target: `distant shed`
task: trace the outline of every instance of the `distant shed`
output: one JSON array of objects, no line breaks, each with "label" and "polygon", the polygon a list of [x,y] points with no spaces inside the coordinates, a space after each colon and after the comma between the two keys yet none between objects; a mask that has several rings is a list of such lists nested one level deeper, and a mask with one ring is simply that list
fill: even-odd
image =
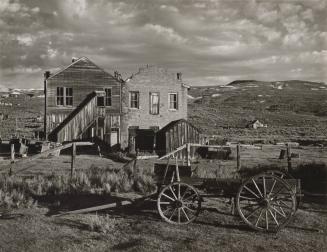
[{"label": "distant shed", "polygon": [[161,129],[156,133],[156,151],[160,156],[168,153],[175,150],[179,147],[187,143],[201,143],[200,131],[194,126],[185,119],[181,119],[179,120],[173,121]]}]

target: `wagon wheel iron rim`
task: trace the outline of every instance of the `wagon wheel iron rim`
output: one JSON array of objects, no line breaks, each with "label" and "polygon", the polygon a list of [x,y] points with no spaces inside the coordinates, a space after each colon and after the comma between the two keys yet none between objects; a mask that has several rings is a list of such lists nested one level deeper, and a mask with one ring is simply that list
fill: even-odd
[{"label": "wagon wheel iron rim", "polygon": [[296,196],[290,185],[284,180],[277,176],[265,173],[252,177],[243,183],[240,187],[236,197],[237,209],[240,216],[247,225],[256,230],[270,232],[276,232],[286,225],[294,214],[296,209]]},{"label": "wagon wheel iron rim", "polygon": [[201,199],[196,189],[192,186],[185,183],[175,182],[164,187],[161,191],[158,196],[157,203],[157,208],[160,215],[163,220],[169,223],[178,225],[187,224],[195,220],[199,213],[201,208]]}]

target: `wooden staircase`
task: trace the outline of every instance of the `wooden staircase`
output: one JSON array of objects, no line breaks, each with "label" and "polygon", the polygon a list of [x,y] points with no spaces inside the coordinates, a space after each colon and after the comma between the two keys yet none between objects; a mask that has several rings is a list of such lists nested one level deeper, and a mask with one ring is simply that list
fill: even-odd
[{"label": "wooden staircase", "polygon": [[48,138],[50,141],[59,142],[64,142],[76,140],[81,139],[82,135],[95,123],[96,124],[99,117],[105,117],[105,107],[97,106],[97,98],[101,96],[102,97],[106,94],[102,91],[94,91],[85,98],[83,102],[72,111],[58,126],[49,133]]}]

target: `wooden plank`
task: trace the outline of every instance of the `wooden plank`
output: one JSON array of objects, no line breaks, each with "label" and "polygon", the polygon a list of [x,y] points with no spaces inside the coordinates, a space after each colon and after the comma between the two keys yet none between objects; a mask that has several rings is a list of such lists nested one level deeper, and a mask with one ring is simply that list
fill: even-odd
[{"label": "wooden plank", "polygon": [[166,158],[184,149],[185,147],[186,149],[186,144],[185,144],[181,146],[175,150],[159,158],[158,160],[161,160]]},{"label": "wooden plank", "polygon": [[108,204],[92,207],[83,209],[75,210],[63,213],[58,214],[52,216],[57,217],[62,216],[70,214],[78,214],[92,212],[108,209],[117,207],[132,204],[132,202],[131,201],[123,200],[125,201],[121,201]]}]

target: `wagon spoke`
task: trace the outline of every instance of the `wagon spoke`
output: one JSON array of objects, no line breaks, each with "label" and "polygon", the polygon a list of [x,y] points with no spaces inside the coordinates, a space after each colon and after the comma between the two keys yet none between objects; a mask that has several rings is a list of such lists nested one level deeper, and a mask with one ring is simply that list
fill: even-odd
[{"label": "wagon spoke", "polygon": [[251,204],[241,207],[242,209],[250,211],[252,209],[253,209],[254,206],[259,206],[259,204]]},{"label": "wagon spoke", "polygon": [[177,199],[178,199],[176,195],[171,186],[169,186],[169,188],[176,200]]},{"label": "wagon spoke", "polygon": [[172,201],[176,201],[174,199],[164,193],[161,194]]},{"label": "wagon spoke", "polygon": [[263,197],[263,196],[257,184],[253,178],[252,181],[254,184],[261,197]]},{"label": "wagon spoke", "polygon": [[274,211],[280,215],[285,218],[287,218],[287,216],[283,213],[282,213],[273,206],[271,206],[271,207]]},{"label": "wagon spoke", "polygon": [[266,226],[266,230],[269,230],[269,223],[268,212],[266,209],[265,214]]},{"label": "wagon spoke", "polygon": [[182,185],[178,184],[178,199],[181,199],[181,195],[180,190],[181,189],[180,186]]},{"label": "wagon spoke", "polygon": [[185,201],[186,201],[190,199],[195,196],[197,196],[195,194],[191,194],[191,195],[184,199],[182,200]]},{"label": "wagon spoke", "polygon": [[263,188],[264,194],[263,194],[265,198],[266,196],[266,183],[265,176],[262,177],[263,183]]},{"label": "wagon spoke", "polygon": [[173,209],[172,207],[168,207],[167,209],[163,211],[163,214],[165,214],[169,211]]},{"label": "wagon spoke", "polygon": [[188,186],[181,197],[181,200],[183,200],[186,195],[188,190],[189,190],[189,188]]},{"label": "wagon spoke", "polygon": [[162,202],[161,200],[160,204],[163,205],[170,205],[172,203],[170,202]]},{"label": "wagon spoke", "polygon": [[190,220],[184,209],[184,206],[182,209],[182,213],[183,212],[185,216],[188,221]]},{"label": "wagon spoke", "polygon": [[255,226],[257,226],[260,220],[264,210],[262,208],[260,212],[260,213],[255,223]]},{"label": "wagon spoke", "polygon": [[181,210],[182,209],[178,208],[178,223],[182,222],[181,221]]},{"label": "wagon spoke", "polygon": [[191,208],[188,207],[184,205],[184,208],[190,211],[191,212],[195,213],[196,211],[191,209]]},{"label": "wagon spoke", "polygon": [[281,187],[277,192],[272,195],[274,196],[271,196],[272,200],[275,200],[275,197],[278,197],[279,193],[283,191],[282,190],[286,189],[283,187]]},{"label": "wagon spoke", "polygon": [[271,204],[272,206],[276,206],[282,209],[283,208],[290,209],[288,210],[293,210],[293,208],[285,204],[286,205],[282,207],[280,204]]},{"label": "wagon spoke", "polygon": [[251,193],[257,198],[261,198],[249,188],[245,185],[244,188]]},{"label": "wagon spoke", "polygon": [[255,212],[261,208],[260,205],[259,207],[255,208],[250,214],[245,217],[247,219],[252,216],[253,216]]},{"label": "wagon spoke", "polygon": [[276,218],[273,214],[270,209],[268,209],[269,213],[270,213],[274,220],[277,225],[278,227],[279,225],[279,224]]},{"label": "wagon spoke", "polygon": [[247,197],[240,195],[240,198],[247,200],[257,200],[257,198],[253,198]]},{"label": "wagon spoke", "polygon": [[174,215],[176,211],[176,208],[174,208],[173,212],[169,219],[170,221]]},{"label": "wagon spoke", "polygon": [[275,178],[274,181],[269,193],[268,196],[272,195],[270,194],[272,193],[277,181]]}]

